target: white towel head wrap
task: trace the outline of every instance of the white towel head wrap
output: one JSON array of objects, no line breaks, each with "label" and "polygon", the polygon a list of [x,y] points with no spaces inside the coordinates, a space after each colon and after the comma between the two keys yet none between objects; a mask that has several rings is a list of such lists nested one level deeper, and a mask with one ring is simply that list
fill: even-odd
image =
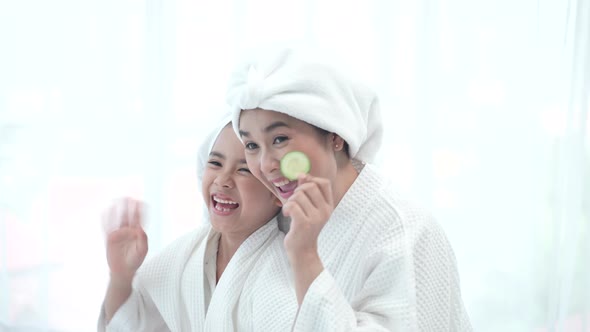
[{"label": "white towel head wrap", "polygon": [[197,156],[197,178],[200,188],[202,184],[202,180],[205,168],[206,168],[210,153],[219,135],[223,129],[227,125],[231,122],[231,114],[226,113],[219,117],[219,119],[215,122],[212,130],[207,135],[202,142],[198,149]]},{"label": "white towel head wrap", "polygon": [[256,54],[237,67],[231,76],[228,92],[228,102],[232,110],[233,129],[238,133],[240,111],[259,108],[283,113],[330,132],[336,133],[348,143],[350,156],[364,162],[372,162],[381,145],[383,130],[377,95],[373,90],[355,80],[349,78],[326,61],[322,61],[316,51],[304,48],[274,47],[257,49]]}]

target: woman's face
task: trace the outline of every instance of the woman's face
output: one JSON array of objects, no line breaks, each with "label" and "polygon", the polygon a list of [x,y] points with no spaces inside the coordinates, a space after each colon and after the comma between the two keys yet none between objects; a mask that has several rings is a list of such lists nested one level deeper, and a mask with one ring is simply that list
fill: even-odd
[{"label": "woman's face", "polygon": [[212,227],[223,234],[229,233],[247,236],[263,225],[279,212],[279,208],[275,198],[256,177],[252,175],[246,163],[244,153],[244,147],[229,124],[220,133],[209,155],[202,182],[202,192],[209,214]]},{"label": "woman's face", "polygon": [[252,173],[284,203],[293,193],[297,185],[297,180],[291,182],[280,173],[280,160],[287,153],[293,151],[300,151],[306,154],[311,162],[311,176],[326,178],[334,181],[337,171],[337,167],[335,155],[333,148],[333,134],[323,135],[312,125],[282,113],[259,109],[241,111],[240,119],[239,132],[245,147],[246,161]]}]

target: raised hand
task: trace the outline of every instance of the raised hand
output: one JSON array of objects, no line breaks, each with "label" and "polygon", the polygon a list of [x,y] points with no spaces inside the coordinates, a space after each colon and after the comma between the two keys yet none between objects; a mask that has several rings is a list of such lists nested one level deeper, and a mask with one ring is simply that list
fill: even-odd
[{"label": "raised hand", "polygon": [[107,260],[110,270],[112,279],[123,280],[132,280],[134,275],[145,259],[148,249],[147,237],[142,227],[144,223],[144,212],[145,208],[142,202],[128,198],[126,198],[111,206],[105,216],[105,224],[111,225],[111,230],[107,232],[106,248],[107,254]]},{"label": "raised hand", "polygon": [[301,304],[310,285],[324,269],[318,253],[317,240],[322,229],[330,217],[334,209],[332,190],[330,180],[319,178],[307,174],[298,176],[298,186],[293,194],[283,206],[283,214],[291,218],[291,223],[289,231],[285,237],[284,244],[292,267],[294,272],[296,293],[299,304]]},{"label": "raised hand", "polygon": [[294,193],[283,206],[283,213],[291,218],[291,224],[290,229],[285,238],[285,246],[288,252],[292,254],[308,252],[310,250],[317,250],[317,240],[320,232],[330,217],[334,209],[333,199],[331,185],[328,179],[320,178],[307,175],[300,175],[298,179],[299,184]]}]

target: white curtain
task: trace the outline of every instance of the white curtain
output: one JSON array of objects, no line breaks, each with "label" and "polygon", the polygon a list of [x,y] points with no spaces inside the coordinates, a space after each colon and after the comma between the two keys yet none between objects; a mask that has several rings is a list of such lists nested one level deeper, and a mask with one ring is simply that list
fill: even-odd
[{"label": "white curtain", "polygon": [[153,0],[57,1],[0,1],[0,330],[93,331],[108,278],[99,216],[113,198],[128,195],[147,200],[149,207],[148,233],[151,255],[200,222],[201,198],[194,174],[196,146],[207,130],[207,121],[220,111],[230,68],[244,48],[263,42],[290,39],[304,40],[328,47],[342,55],[338,58],[379,90],[387,134],[379,162],[399,190],[431,210],[446,230],[457,255],[465,304],[477,331],[590,331],[590,73],[590,0],[418,0],[345,1],[327,0],[287,1],[266,0],[174,1]]}]

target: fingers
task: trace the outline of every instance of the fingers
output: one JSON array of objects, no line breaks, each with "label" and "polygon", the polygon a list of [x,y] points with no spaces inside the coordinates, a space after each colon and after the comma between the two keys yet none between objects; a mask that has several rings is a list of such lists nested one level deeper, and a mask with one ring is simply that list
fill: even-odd
[{"label": "fingers", "polygon": [[332,210],[334,206],[331,186],[331,182],[327,179],[315,177],[309,175],[305,175],[298,178],[299,184],[295,191],[294,196],[301,193],[305,195],[313,205],[316,208],[322,210]]},{"label": "fingers", "polygon": [[[330,180],[324,178],[314,177],[308,174],[303,174],[298,177],[298,188],[303,185],[311,183],[315,184],[321,193],[321,198],[331,206],[333,206],[333,199],[332,188]],[[318,195],[315,199],[319,199]]]},{"label": "fingers", "polygon": [[285,215],[295,219],[304,220],[309,222],[322,224],[328,220],[333,210],[333,208],[330,181],[326,179],[312,177],[307,175],[303,175],[298,178],[299,184],[294,193],[288,200],[282,210]]},{"label": "fingers", "polygon": [[127,199],[127,208],[126,215],[127,215],[129,219],[129,223],[128,223],[130,227],[141,227],[143,224],[142,216],[143,212],[142,210],[143,208],[143,204],[139,201],[131,199]]},{"label": "fingers", "polygon": [[125,227],[137,227],[141,228],[144,224],[144,204],[140,201],[130,198],[116,199],[102,216],[103,230],[107,235],[116,230]]},{"label": "fingers", "polygon": [[[308,216],[304,213],[304,212],[301,207],[297,202],[293,201],[293,202],[289,201],[284,205],[283,210],[283,214],[293,219],[294,220],[302,220]],[[296,223],[292,223],[292,227],[294,224]]]},{"label": "fingers", "polygon": [[137,252],[142,253],[144,256],[146,252],[147,254],[148,249],[148,245],[147,234],[140,228],[139,227],[140,234],[139,232],[140,240],[141,241],[137,241],[136,246],[136,248]]},{"label": "fingers", "polygon": [[117,206],[114,202],[102,215],[102,223],[104,234],[107,235],[118,229],[120,226],[120,222],[117,217]]},{"label": "fingers", "polygon": [[315,183],[309,182],[301,185],[296,188],[293,195],[293,199],[299,201],[307,201],[309,205],[314,208],[320,208],[324,205],[328,203],[325,199],[319,187]]},{"label": "fingers", "polygon": [[[283,208],[284,213],[288,216],[297,219],[297,217],[301,217],[308,219],[312,218],[317,215],[317,211],[323,209],[323,199],[321,193],[317,187],[311,183],[307,183],[297,188]],[[300,212],[295,218],[292,210],[296,205]]]},{"label": "fingers", "polygon": [[128,198],[118,202],[117,207],[118,216],[119,220],[119,227],[126,227],[130,226],[130,203]]}]

